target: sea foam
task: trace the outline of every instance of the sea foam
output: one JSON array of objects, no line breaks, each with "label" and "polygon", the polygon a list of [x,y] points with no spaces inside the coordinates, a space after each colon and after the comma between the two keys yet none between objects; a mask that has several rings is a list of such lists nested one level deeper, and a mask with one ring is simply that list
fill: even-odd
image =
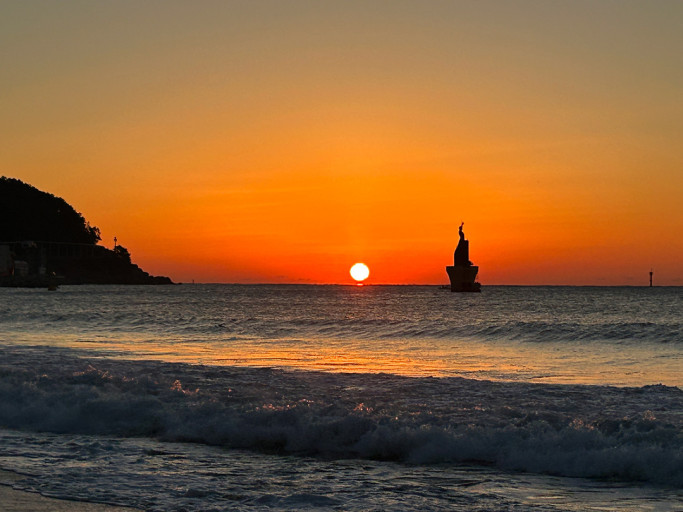
[{"label": "sea foam", "polygon": [[98,359],[66,350],[3,347],[0,368],[0,427],[57,433],[145,437],[275,453],[342,458],[389,460],[421,465],[452,463],[484,464],[507,470],[683,487],[683,390],[660,385],[635,388],[618,388],[602,386],[554,385],[480,381],[457,378],[412,378],[383,374],[342,374]]}]

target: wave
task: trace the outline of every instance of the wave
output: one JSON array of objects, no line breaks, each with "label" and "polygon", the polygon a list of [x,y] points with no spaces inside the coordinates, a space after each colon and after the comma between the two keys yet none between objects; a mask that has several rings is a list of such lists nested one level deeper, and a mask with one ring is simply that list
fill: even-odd
[{"label": "wave", "polygon": [[683,487],[683,390],[660,385],[637,388],[542,385],[477,381],[455,378],[409,378],[390,375],[332,374],[247,368],[229,368],[165,363],[78,359],[70,352],[55,350],[3,349],[0,370],[0,427],[57,433],[149,437],[167,441],[182,441],[265,452],[396,461],[413,464],[475,463],[509,470]]},{"label": "wave", "polygon": [[[275,324],[258,320],[236,321],[231,324],[223,324],[206,333],[256,335],[265,339],[278,339],[290,337],[342,339],[389,340],[400,339],[507,340],[526,342],[592,342],[609,341],[618,342],[683,343],[683,323],[668,324],[649,322],[609,322],[588,324],[577,322],[543,321],[524,321],[510,320],[467,323],[459,319],[455,321],[411,320],[363,319],[343,319],[337,320],[308,318],[304,319],[281,319]],[[188,325],[187,330],[195,329]]]},{"label": "wave", "polygon": [[635,342],[683,344],[683,324],[679,321],[570,321],[557,318],[548,320],[521,320],[512,318],[476,319],[469,321],[467,317],[447,318],[390,318],[382,316],[375,318],[331,318],[325,315],[304,317],[281,315],[276,318],[247,316],[242,317],[204,316],[194,314],[176,315],[135,311],[111,314],[95,311],[60,312],[42,311],[25,312],[21,311],[14,314],[5,313],[0,315],[3,328],[21,332],[54,332],[72,331],[96,333],[144,333],[152,337],[173,335],[185,340],[196,338],[225,341],[234,336],[267,339],[295,338],[348,340],[353,339],[377,340],[402,339],[507,340],[538,343],[549,342]]}]

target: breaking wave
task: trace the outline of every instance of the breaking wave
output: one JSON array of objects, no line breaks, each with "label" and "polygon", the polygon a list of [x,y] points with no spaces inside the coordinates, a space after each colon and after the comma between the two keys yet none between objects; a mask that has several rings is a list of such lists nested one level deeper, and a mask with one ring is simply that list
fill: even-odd
[{"label": "breaking wave", "polygon": [[2,349],[0,368],[0,427],[58,433],[148,437],[166,441],[183,441],[265,452],[398,461],[413,464],[467,463],[488,465],[507,470],[683,487],[683,390],[660,385],[635,388],[547,385],[477,381],[458,378],[410,378],[391,375],[341,374],[143,362],[80,359],[65,350]]}]

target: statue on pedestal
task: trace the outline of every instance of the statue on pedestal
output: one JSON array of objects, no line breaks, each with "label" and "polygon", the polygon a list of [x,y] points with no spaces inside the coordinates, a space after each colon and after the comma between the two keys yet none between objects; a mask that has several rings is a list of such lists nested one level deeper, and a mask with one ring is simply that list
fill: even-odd
[{"label": "statue on pedestal", "polygon": [[481,285],[475,281],[478,271],[478,266],[474,266],[469,259],[469,241],[465,239],[463,230],[464,222],[462,222],[459,228],[459,241],[454,253],[454,262],[452,266],[447,266],[446,270],[450,280],[450,288],[452,292],[481,292]]}]

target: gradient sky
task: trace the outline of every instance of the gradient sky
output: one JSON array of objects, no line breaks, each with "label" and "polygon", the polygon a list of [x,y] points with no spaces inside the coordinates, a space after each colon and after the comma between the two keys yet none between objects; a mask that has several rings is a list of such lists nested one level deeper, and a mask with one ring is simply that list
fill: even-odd
[{"label": "gradient sky", "polygon": [[0,172],[64,198],[102,231],[102,244],[111,247],[115,235],[145,270],[181,281],[348,283],[351,264],[363,260],[371,269],[370,283],[445,283],[461,220],[471,247],[470,258],[480,266],[479,280],[485,284],[646,284],[652,266],[657,284],[683,286],[683,1],[667,1],[280,1],[16,1],[0,1]]}]

